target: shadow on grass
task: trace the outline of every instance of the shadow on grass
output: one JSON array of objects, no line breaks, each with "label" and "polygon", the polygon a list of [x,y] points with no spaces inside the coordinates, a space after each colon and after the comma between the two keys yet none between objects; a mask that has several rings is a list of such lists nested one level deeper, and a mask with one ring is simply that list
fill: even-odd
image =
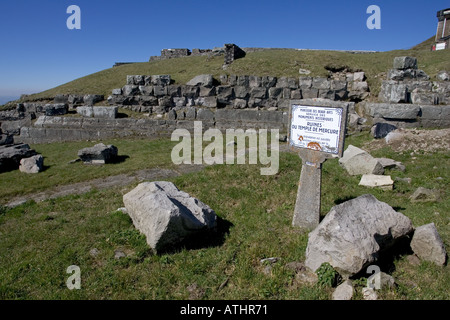
[{"label": "shadow on grass", "polygon": [[184,249],[189,250],[194,250],[214,247],[218,247],[223,245],[231,227],[234,226],[232,223],[224,219],[217,217],[217,224],[216,228],[191,236],[178,243],[178,244],[167,248],[158,250],[157,255],[169,254],[173,254],[178,252]]},{"label": "shadow on grass", "polygon": [[117,156],[113,159],[110,161],[108,162],[111,164],[119,164],[124,162],[128,159],[131,158],[127,155],[120,155],[118,156]]}]

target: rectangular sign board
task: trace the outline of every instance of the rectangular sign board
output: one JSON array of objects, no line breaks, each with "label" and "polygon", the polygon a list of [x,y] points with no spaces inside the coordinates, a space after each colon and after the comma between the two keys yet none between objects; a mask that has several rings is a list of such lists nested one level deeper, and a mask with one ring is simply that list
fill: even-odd
[{"label": "rectangular sign board", "polygon": [[309,106],[300,104],[291,104],[289,140],[290,147],[304,148],[331,154],[342,156],[345,133],[346,112],[340,107]]}]

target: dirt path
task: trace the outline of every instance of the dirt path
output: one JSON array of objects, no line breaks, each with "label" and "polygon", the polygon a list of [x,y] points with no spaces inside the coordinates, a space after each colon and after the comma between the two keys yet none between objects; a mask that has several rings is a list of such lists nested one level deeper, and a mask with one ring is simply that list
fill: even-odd
[{"label": "dirt path", "polygon": [[93,189],[104,189],[119,186],[125,186],[134,182],[138,182],[146,180],[150,180],[165,179],[174,177],[191,172],[197,172],[203,170],[204,166],[202,165],[179,165],[176,170],[156,168],[141,170],[128,175],[124,174],[91,180],[67,185],[59,186],[37,193],[29,194],[13,198],[5,205],[11,208],[22,204],[30,200],[33,200],[37,202],[75,194],[82,194],[90,191]]}]

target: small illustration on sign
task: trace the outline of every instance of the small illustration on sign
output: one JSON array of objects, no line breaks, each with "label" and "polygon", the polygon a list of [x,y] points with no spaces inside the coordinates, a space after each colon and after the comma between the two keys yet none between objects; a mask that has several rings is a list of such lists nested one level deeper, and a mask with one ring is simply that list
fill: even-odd
[{"label": "small illustration on sign", "polygon": [[319,143],[315,142],[310,142],[309,144],[308,142],[307,148],[319,151],[323,150],[322,149],[322,148]]}]

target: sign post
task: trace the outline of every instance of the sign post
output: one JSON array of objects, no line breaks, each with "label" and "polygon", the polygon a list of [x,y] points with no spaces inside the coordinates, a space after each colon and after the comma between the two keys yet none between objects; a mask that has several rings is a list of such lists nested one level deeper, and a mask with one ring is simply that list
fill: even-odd
[{"label": "sign post", "polygon": [[[320,217],[321,180],[322,164],[329,158],[334,157],[342,157],[343,151],[348,109],[348,103],[329,101],[320,101],[310,100],[306,101],[298,100],[292,100],[290,104],[290,110],[289,145],[291,150],[297,152],[302,160],[302,166],[292,225],[305,229],[314,229],[319,223]],[[325,103],[330,106],[324,106]]]}]

